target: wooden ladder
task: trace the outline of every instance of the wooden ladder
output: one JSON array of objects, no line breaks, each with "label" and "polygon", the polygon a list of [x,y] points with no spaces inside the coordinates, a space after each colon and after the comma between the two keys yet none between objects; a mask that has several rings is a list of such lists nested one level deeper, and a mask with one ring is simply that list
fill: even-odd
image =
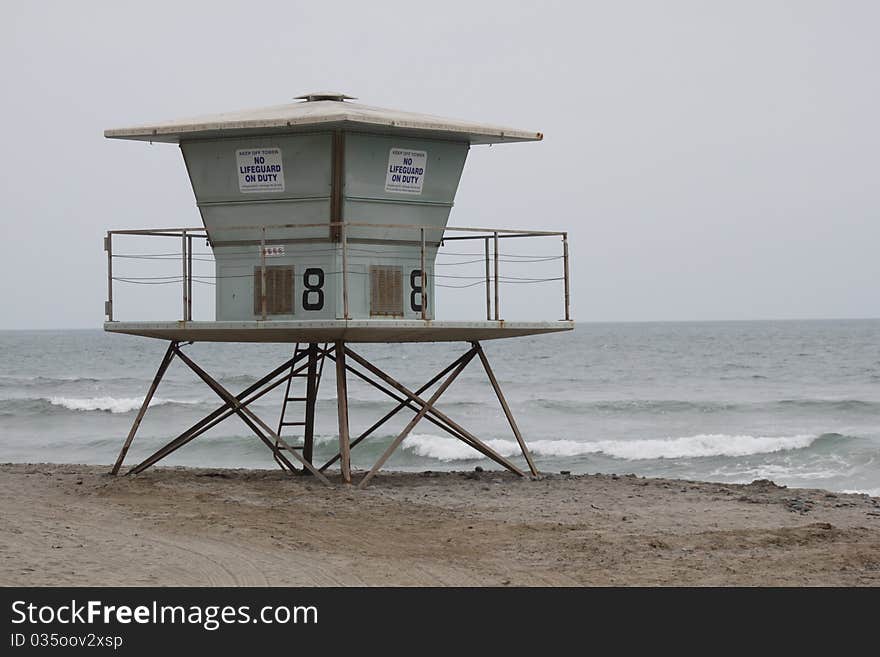
[{"label": "wooden ladder", "polygon": [[[287,381],[277,432],[278,437],[283,437],[284,428],[295,427],[302,427],[302,432],[294,437],[302,441],[295,444],[287,441],[292,449],[301,451],[303,458],[310,463],[312,462],[314,437],[314,420],[316,399],[324,365],[326,345],[320,350],[315,343],[303,345],[297,343],[294,353],[294,359]],[[302,419],[288,421],[287,417],[290,413],[290,404],[304,404]],[[291,395],[294,379],[304,379],[305,392],[303,396]],[[294,372],[300,365],[302,353],[308,361],[307,369],[298,373]],[[275,440],[275,460],[279,461],[276,453],[287,448]]]}]

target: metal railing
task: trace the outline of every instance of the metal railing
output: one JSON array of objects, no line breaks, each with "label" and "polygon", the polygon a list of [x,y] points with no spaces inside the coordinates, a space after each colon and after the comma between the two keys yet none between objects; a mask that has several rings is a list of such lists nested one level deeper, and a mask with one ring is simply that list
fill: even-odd
[{"label": "metal railing", "polygon": [[[295,238],[267,239],[267,231],[281,229],[296,231],[302,229],[329,228],[333,236],[322,240],[341,250],[343,307],[344,319],[350,319],[349,294],[349,256],[350,242],[349,231],[353,228],[391,229],[397,231],[417,231],[420,250],[420,269],[423,300],[427,298],[429,277],[425,274],[426,254],[431,233],[440,233],[435,240],[438,249],[449,242],[481,240],[484,245],[485,274],[482,281],[486,289],[486,320],[501,321],[501,282],[531,282],[564,281],[564,321],[571,321],[568,232],[464,227],[444,227],[403,224],[380,224],[345,221],[304,224],[279,224],[224,227],[219,231],[260,231],[260,239],[237,241],[237,245],[250,244],[260,247],[261,305],[263,320],[267,315],[267,288],[266,271],[267,245],[309,243],[315,243],[315,238]],[[107,254],[107,298],[104,311],[108,321],[114,321],[114,282],[137,282],[129,277],[114,277],[113,262],[115,257],[138,257],[134,255],[116,255],[113,251],[113,237],[126,235],[180,238],[181,244],[182,321],[192,321],[193,284],[193,238],[211,240],[207,230],[203,227],[109,230],[104,239],[104,248]],[[526,237],[557,237],[561,239],[561,254],[536,260],[562,260],[562,277],[508,280],[500,274],[500,240]],[[427,320],[427,303],[421,303],[421,318]],[[401,240],[377,240],[392,245]],[[438,285],[434,279],[432,285],[443,287],[469,287]],[[176,279],[162,282],[177,283]],[[461,236],[449,233],[466,233]]]}]

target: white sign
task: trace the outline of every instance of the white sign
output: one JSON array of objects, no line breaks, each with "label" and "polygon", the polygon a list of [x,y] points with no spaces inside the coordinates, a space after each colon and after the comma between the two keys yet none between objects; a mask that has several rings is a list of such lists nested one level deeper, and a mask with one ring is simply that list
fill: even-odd
[{"label": "white sign", "polygon": [[392,148],[390,152],[385,187],[385,191],[390,192],[421,195],[422,191],[427,158],[427,152],[398,148]]},{"label": "white sign", "polygon": [[282,161],[281,148],[254,148],[256,149],[237,150],[236,155],[238,171],[239,188],[242,193],[259,192],[283,192],[285,188]]},{"label": "white sign", "polygon": [[265,257],[279,257],[285,255],[285,247],[282,245],[278,246],[268,246],[262,247],[262,252]]}]

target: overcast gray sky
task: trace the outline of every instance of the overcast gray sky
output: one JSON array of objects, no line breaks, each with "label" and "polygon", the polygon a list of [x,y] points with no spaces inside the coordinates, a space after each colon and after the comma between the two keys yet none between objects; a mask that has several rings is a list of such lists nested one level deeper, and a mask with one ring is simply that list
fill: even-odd
[{"label": "overcast gray sky", "polygon": [[[579,321],[863,317],[880,317],[880,185],[880,74],[880,3],[849,1],[487,2],[150,2],[3,2],[0,6],[0,74],[5,155],[0,187],[0,260],[1,328],[97,327],[102,321],[106,266],[100,238],[107,229],[201,224],[177,147],[104,140],[103,129],[195,114],[283,103],[306,90],[337,89],[358,97],[363,103],[544,131],[543,143],[472,148],[451,219],[457,225],[561,229],[571,231],[574,316]],[[174,305],[156,319],[175,319]]]}]

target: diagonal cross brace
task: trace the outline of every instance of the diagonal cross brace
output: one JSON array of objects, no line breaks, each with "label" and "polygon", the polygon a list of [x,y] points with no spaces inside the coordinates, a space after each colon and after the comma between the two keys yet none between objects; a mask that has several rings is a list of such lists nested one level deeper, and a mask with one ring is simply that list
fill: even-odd
[{"label": "diagonal cross brace", "polygon": [[[526,476],[518,467],[484,443],[471,433],[462,427],[436,408],[430,408],[429,412],[466,438],[474,443],[473,447],[479,446],[482,452],[509,470],[521,476]],[[420,406],[426,405],[425,401],[376,366],[346,347],[345,352],[356,362],[395,389]],[[459,436],[464,442],[468,442]]]},{"label": "diagonal cross brace", "polygon": [[476,350],[472,348],[459,363],[455,369],[438,388],[429,399],[392,442],[370,470],[359,483],[358,488],[362,489],[382,466],[422,418],[431,410],[436,402],[476,355]]},{"label": "diagonal cross brace", "polygon": [[[383,386],[377,383],[350,365],[346,364],[346,369],[367,383],[373,386],[399,403],[396,407],[387,413],[350,443],[350,448],[353,448],[372,434],[405,407],[417,412],[418,408],[409,401],[395,394]],[[455,368],[467,354],[464,354],[454,361],[417,390],[414,394],[419,395],[431,387]],[[341,457],[338,453],[320,468],[322,472],[337,461]],[[450,433],[450,429],[429,415],[426,419]],[[462,439],[460,435],[453,433],[455,437]],[[334,355],[328,357],[335,361]]]},{"label": "diagonal cross brace", "polygon": [[[224,404],[189,428],[173,440],[158,450],[138,465],[133,467],[127,474],[138,474],[187,444],[223,421],[235,414],[235,410],[228,410],[230,405]],[[258,393],[241,402],[243,406],[247,406],[282,384],[286,378],[282,378],[268,386]],[[294,470],[294,466],[281,455],[283,462],[279,464],[285,469]],[[244,392],[238,395],[239,400],[248,393]]]},{"label": "diagonal cross brace", "polygon": [[[361,379],[397,402],[397,406],[376,422],[351,443],[350,448],[354,447],[393,417],[404,408],[417,412],[420,408],[412,402],[398,395],[350,365],[346,365],[346,369]],[[506,463],[496,458],[497,454],[493,451],[479,442],[475,443],[466,435],[433,416],[434,408],[424,418],[453,437],[462,441],[491,460],[495,461],[503,467],[508,468]],[[415,392],[417,396],[429,389],[456,367],[469,354],[465,353],[450,364]],[[322,472],[339,458],[338,454],[321,467]],[[333,360],[333,356],[328,356]]]},{"label": "diagonal cross brace", "polygon": [[[229,403],[225,403],[207,416],[189,428],[169,443],[158,450],[144,461],[130,469],[127,474],[138,474],[148,468],[216,425],[235,414]],[[255,392],[268,381],[289,369],[305,356],[297,358],[292,358],[241,392],[236,398],[241,400]],[[287,377],[283,377],[250,398],[241,402],[242,406],[247,406],[283,383]],[[281,454],[278,454],[286,468],[292,471],[296,469],[292,463]],[[275,452],[274,446],[266,439],[258,434],[265,444]],[[307,365],[303,365],[296,369],[294,373],[302,371]]]},{"label": "diagonal cross brace", "polygon": [[[326,485],[332,486],[329,480],[310,463],[289,446],[290,445],[255,414],[228,391],[175,346],[175,353],[186,364],[219,396],[232,407],[241,418],[261,439],[267,436],[286,448],[287,452],[299,460],[301,464]],[[265,435],[262,435],[255,425],[259,425]],[[272,450],[278,452],[273,445]]]}]

